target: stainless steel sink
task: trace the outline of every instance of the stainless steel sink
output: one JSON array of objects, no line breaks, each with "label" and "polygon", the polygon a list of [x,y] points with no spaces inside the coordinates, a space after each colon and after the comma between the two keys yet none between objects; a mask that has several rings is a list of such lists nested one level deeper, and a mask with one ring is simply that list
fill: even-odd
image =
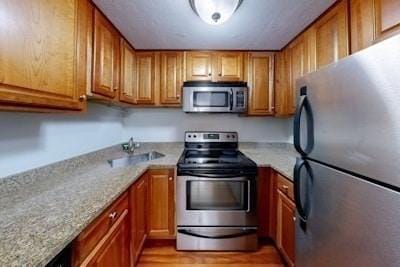
[{"label": "stainless steel sink", "polygon": [[130,155],[126,157],[116,159],[108,160],[109,164],[114,168],[119,167],[123,167],[131,165],[135,165],[139,163],[148,161],[160,158],[165,156],[165,155],[156,151],[151,151],[151,152],[140,154],[134,155]]}]

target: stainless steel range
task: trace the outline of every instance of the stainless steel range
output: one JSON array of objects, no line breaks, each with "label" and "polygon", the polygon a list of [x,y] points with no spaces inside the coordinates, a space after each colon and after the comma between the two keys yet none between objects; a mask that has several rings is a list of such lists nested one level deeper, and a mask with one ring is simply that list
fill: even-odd
[{"label": "stainless steel range", "polygon": [[185,149],[178,163],[177,192],[177,250],[257,250],[257,245],[256,178],[257,172],[257,165],[238,150],[238,134],[234,132],[185,132]]}]

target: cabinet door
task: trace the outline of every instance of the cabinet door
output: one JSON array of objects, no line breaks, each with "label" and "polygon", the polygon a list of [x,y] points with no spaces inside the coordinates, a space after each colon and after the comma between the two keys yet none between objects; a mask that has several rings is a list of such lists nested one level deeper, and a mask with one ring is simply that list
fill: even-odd
[{"label": "cabinet door", "polygon": [[275,86],[274,84],[275,90],[275,116],[281,116],[290,115],[288,108],[288,100],[290,91],[289,89],[288,76],[289,72],[288,65],[286,61],[287,48],[285,51],[279,52],[275,54],[275,80],[274,78]]},{"label": "cabinet door", "polygon": [[135,89],[136,93],[136,104],[154,104],[155,102],[154,94],[155,88],[155,54],[152,52],[136,52],[136,85]]},{"label": "cabinet door", "polygon": [[375,5],[376,31],[376,38],[379,40],[391,36],[400,32],[400,0],[374,0]]},{"label": "cabinet door", "polygon": [[179,105],[181,102],[181,92],[183,84],[182,74],[183,62],[183,52],[161,52],[161,67],[160,96],[160,100],[161,104],[170,105]]},{"label": "cabinet door", "polygon": [[218,52],[214,54],[214,58],[213,77],[213,81],[243,81],[243,53],[237,52]]},{"label": "cabinet door", "polygon": [[295,256],[295,204],[285,195],[278,189],[277,208],[277,245],[289,266],[294,266]]},{"label": "cabinet door", "polygon": [[374,0],[350,0],[350,19],[351,27],[350,31],[351,35],[351,53],[354,53],[367,47],[372,45],[375,37],[374,26]]},{"label": "cabinet door", "polygon": [[207,81],[212,79],[212,52],[186,52],[185,57],[186,65],[185,63],[186,73],[186,81]]},{"label": "cabinet door", "polygon": [[130,194],[131,214],[131,229],[132,255],[133,261],[136,262],[142,250],[145,240],[147,236],[147,229],[146,225],[147,221],[147,211],[146,213],[148,194],[148,177],[146,172],[131,188]]},{"label": "cabinet door", "polygon": [[289,82],[287,98],[287,110],[288,114],[294,114],[296,108],[297,90],[296,83],[297,79],[310,72],[309,59],[308,48],[309,50],[307,34],[303,34],[291,44],[289,45],[287,55],[289,75]]},{"label": "cabinet door", "polygon": [[258,168],[257,189],[257,203],[258,225],[258,237],[270,237],[269,233],[270,224],[272,220],[271,216],[270,203],[272,200],[272,196],[271,169],[269,168]]},{"label": "cabinet door", "polygon": [[117,91],[119,88],[119,77],[120,43],[119,34],[110,22],[95,8],[94,21],[94,45],[93,54],[93,81],[92,92],[106,97],[113,98],[117,96]]},{"label": "cabinet door", "polygon": [[113,225],[108,233],[104,237],[96,246],[86,259],[81,266],[91,266],[102,267],[115,266],[128,267],[130,266],[129,243],[129,225],[128,210],[126,209],[117,220],[117,222]]},{"label": "cabinet door", "polygon": [[162,169],[158,170],[149,170],[149,192],[148,209],[149,213],[148,220],[148,237],[157,239],[168,238],[173,238],[175,234],[175,214],[174,191],[174,169]]},{"label": "cabinet door", "polygon": [[120,101],[134,104],[136,103],[135,92],[135,80],[136,76],[135,69],[136,66],[135,61],[135,53],[133,49],[125,40],[121,39],[121,80]]},{"label": "cabinet door", "polygon": [[272,115],[274,112],[274,81],[274,53],[248,53],[248,65],[249,63],[248,72],[249,102],[248,113],[250,115]]},{"label": "cabinet door", "polygon": [[17,109],[29,110],[54,108],[61,109],[79,110],[85,108],[86,78],[86,60],[87,56],[86,49],[87,36],[86,36],[88,8],[86,1],[82,0],[50,1],[28,0],[2,0],[0,4],[1,15],[0,46],[0,109]]},{"label": "cabinet door", "polygon": [[316,69],[336,61],[348,55],[348,40],[347,5],[347,0],[342,0],[325,15],[316,22],[312,28],[315,35],[315,43],[313,44],[313,48],[315,55],[315,65]]}]

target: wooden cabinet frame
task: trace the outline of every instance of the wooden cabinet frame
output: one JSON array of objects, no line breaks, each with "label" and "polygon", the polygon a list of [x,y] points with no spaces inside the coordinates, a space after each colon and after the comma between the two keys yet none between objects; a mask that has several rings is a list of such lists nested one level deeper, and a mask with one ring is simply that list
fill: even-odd
[{"label": "wooden cabinet frame", "polygon": [[[247,76],[249,92],[248,111],[248,115],[254,115],[258,116],[273,115],[274,113],[274,53],[270,52],[253,52],[248,54],[248,78]],[[262,68],[256,65],[256,61],[261,61],[263,60],[267,60],[267,64],[265,72],[261,73],[258,71]],[[256,83],[260,80],[263,75],[267,83],[264,88]],[[257,100],[262,105],[264,105],[260,107],[255,105]]]},{"label": "wooden cabinet frame", "polygon": [[[48,10],[48,7],[41,4],[43,9],[42,16],[34,19],[36,27],[50,27],[44,23],[54,23],[46,32],[47,36],[40,36],[32,30],[32,15],[22,13],[29,10],[31,3],[27,0],[17,2],[9,0],[4,3],[6,7],[5,11],[11,16],[18,16],[19,23],[12,25],[0,33],[0,38],[7,41],[3,48],[0,69],[0,110],[42,111],[61,110],[81,110],[86,108],[85,94],[87,77],[86,65],[87,55],[86,47],[87,43],[87,26],[88,6],[85,0],[74,0],[74,7],[71,11],[68,3],[52,3],[53,10]],[[69,22],[63,21],[63,26],[72,28],[57,29],[58,19],[54,17],[55,13],[64,18],[73,19]],[[31,54],[23,55],[28,51],[39,48],[42,52],[41,57],[30,58]],[[61,34],[72,38],[72,42],[60,43],[64,41],[56,36]],[[32,38],[43,38],[40,43]],[[48,54],[60,49],[60,53]],[[70,76],[67,82],[63,81],[66,76]],[[71,54],[61,54],[66,51]],[[58,65],[59,70],[53,66]],[[51,31],[57,31],[53,35]],[[64,69],[68,72],[63,73]],[[30,46],[26,47],[31,42]]]},{"label": "wooden cabinet frame", "polygon": [[[93,63],[93,77],[92,92],[112,99],[118,97],[119,84],[120,80],[120,37],[118,32],[107,18],[95,8],[94,15]],[[107,53],[109,53],[109,57],[107,57]],[[107,71],[109,75],[105,75]],[[109,62],[106,61],[107,58]]]}]

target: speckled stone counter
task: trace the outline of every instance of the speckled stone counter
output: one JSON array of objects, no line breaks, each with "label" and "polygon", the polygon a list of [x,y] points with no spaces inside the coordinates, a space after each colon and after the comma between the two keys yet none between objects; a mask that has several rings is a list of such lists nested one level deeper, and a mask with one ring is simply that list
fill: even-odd
[{"label": "speckled stone counter", "polygon": [[289,179],[293,181],[293,170],[298,154],[294,149],[293,144],[279,143],[240,143],[239,148],[244,154],[250,158],[260,167],[271,167],[285,176]]},{"label": "speckled stone counter", "polygon": [[[127,155],[117,146],[112,147],[84,155],[9,177],[0,178],[0,266],[44,266],[69,243],[95,218],[149,168],[174,168],[183,150],[183,143],[144,143],[135,153],[144,153],[154,150],[163,153],[165,157],[132,166],[121,168],[111,168],[107,162],[108,159],[118,158]],[[242,143],[239,149],[260,166],[271,167],[281,172],[291,179],[296,154],[289,144]]]}]

